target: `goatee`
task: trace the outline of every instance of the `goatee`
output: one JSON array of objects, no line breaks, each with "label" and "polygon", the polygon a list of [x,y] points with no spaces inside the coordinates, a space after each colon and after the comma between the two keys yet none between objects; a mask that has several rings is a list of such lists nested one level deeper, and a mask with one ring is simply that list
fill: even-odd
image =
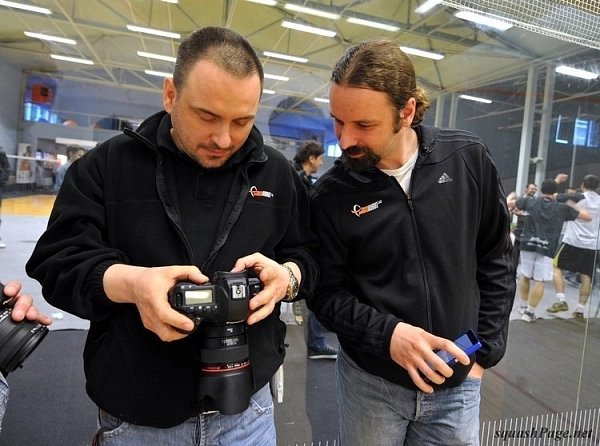
[{"label": "goatee", "polygon": [[[375,167],[381,160],[381,158],[373,153],[368,147],[360,146],[351,146],[343,151],[340,160],[343,166],[353,171],[360,172],[366,171]],[[361,153],[364,155],[357,158],[350,157],[349,154],[355,155]]]}]

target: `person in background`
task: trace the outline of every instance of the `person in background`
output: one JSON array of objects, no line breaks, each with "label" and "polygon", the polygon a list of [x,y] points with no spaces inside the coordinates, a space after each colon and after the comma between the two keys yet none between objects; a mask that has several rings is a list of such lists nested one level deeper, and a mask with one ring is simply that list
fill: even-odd
[{"label": "person in background", "polygon": [[[300,177],[305,187],[309,190],[316,180],[313,176],[323,164],[324,158],[324,149],[322,145],[316,141],[310,140],[305,142],[299,147],[295,156],[292,162],[294,169]],[[337,348],[327,344],[323,331],[325,330],[312,311],[308,310],[307,323],[307,336],[306,340],[307,348],[307,355],[309,359],[337,359]],[[295,314],[299,311],[302,315],[301,301],[293,303],[300,308],[294,310]]]},{"label": "person in background", "polygon": [[[523,229],[525,221],[528,215],[527,212],[519,210],[518,208],[511,208],[511,213],[516,216],[516,222],[514,226],[512,231],[514,238],[514,247],[515,261],[518,266],[520,260],[519,256],[520,250],[520,242]],[[529,183],[526,187],[522,195],[524,197],[535,197],[538,190],[537,184],[533,183]]]},{"label": "person in background", "polygon": [[[541,185],[541,197],[522,197],[516,200],[516,207],[520,210],[527,211],[528,217],[525,222],[521,240],[519,291],[522,306],[528,306],[520,318],[526,322],[534,322],[537,318],[535,311],[544,294],[544,282],[553,280],[553,259],[556,254],[560,239],[563,223],[577,218],[587,221],[591,221],[591,216],[586,210],[555,201],[554,196],[557,190],[557,182],[552,179],[545,179]],[[531,280],[535,282],[531,288]]]},{"label": "person in background", "polygon": [[[91,321],[84,356],[88,395],[98,407],[98,430],[94,440],[96,445],[127,446],[154,444],[164,446],[219,444],[234,446],[275,445],[274,404],[268,384],[285,359],[285,324],[280,318],[280,300],[292,301],[312,293],[318,274],[316,238],[310,230],[308,197],[300,180],[280,151],[266,145],[255,124],[265,76],[259,57],[246,39],[228,28],[208,27],[191,32],[179,47],[173,73],[163,84],[163,110],[145,120],[134,133],[129,129],[103,143],[72,165],[58,194],[45,232],[40,238],[26,267],[28,274],[42,284],[44,296],[54,306]],[[248,302],[247,316],[234,326],[198,324],[169,305],[168,293],[179,281],[205,285],[218,272],[245,272],[261,280],[262,288]],[[250,292],[237,282],[230,286],[231,299]],[[250,382],[230,386],[231,380],[240,375]],[[189,298],[205,302],[208,297],[202,293]],[[211,337],[209,331],[222,331],[222,337]],[[219,304],[219,316],[229,305]],[[221,410],[232,402],[237,408]],[[224,391],[216,396],[211,390]]]},{"label": "person in background", "polygon": [[[582,196],[581,194],[582,190],[572,185],[567,185],[566,181],[568,178],[568,174],[558,174],[555,179],[558,184],[558,189],[557,198],[559,202],[565,202],[564,197],[577,195],[580,200]],[[572,287],[576,288],[580,288],[581,282],[581,274],[579,273],[566,270],[561,270],[561,274],[565,283]],[[563,182],[561,182],[557,179],[562,176],[563,178]],[[567,223],[563,226],[563,233]],[[562,199],[558,199],[558,197],[563,197]],[[554,262],[556,265],[556,257]]]},{"label": "person in background", "polygon": [[[321,244],[319,259],[321,271],[317,291],[306,300],[324,326],[337,334],[340,344],[336,365],[337,393],[340,418],[340,439],[342,445],[478,445],[480,388],[484,370],[495,365],[504,355],[516,281],[506,199],[492,158],[481,138],[464,130],[435,128],[421,124],[430,102],[425,91],[417,85],[414,67],[409,57],[391,40],[370,40],[350,47],[337,62],[331,75],[330,110],[342,154],[336,164],[319,178],[311,193],[311,220]],[[469,358],[453,341],[471,328],[481,338],[482,348]],[[456,360],[448,365],[435,352],[443,349]]]},{"label": "person in background", "polygon": [[[0,146],[0,229],[1,227],[1,213],[3,194],[3,190],[8,181],[10,169],[10,165],[6,154]],[[0,249],[6,248],[6,244],[2,240],[0,235]]]},{"label": "person in background", "polygon": [[54,188],[55,192],[59,191],[64,180],[66,172],[73,162],[82,157],[86,152],[84,148],[80,146],[74,145],[69,145],[66,150],[67,152],[67,161],[55,170],[55,174]]},{"label": "person in background", "polygon": [[596,192],[600,182],[600,178],[595,175],[585,175],[581,187],[582,193],[578,194],[573,191],[570,193],[557,195],[557,201],[562,202],[570,200],[576,203],[578,208],[586,210],[593,218],[589,221],[578,219],[567,222],[561,245],[555,260],[553,280],[557,301],[546,310],[550,313],[557,313],[569,310],[564,293],[565,288],[562,270],[578,273],[581,281],[578,304],[573,313],[575,319],[584,320],[584,310],[591,293],[593,276],[599,252],[598,242],[600,218],[600,195]]},{"label": "person in background", "polygon": [[[34,306],[32,297],[26,294],[21,294],[21,290],[22,286],[20,282],[16,281],[9,281],[4,284],[2,292],[2,302],[7,298],[8,305],[12,306],[11,317],[15,322],[19,322],[25,319],[32,321],[36,321],[47,326],[52,323],[52,319],[45,315],[39,313],[38,308]],[[0,432],[2,429],[2,423],[9,397],[9,387],[4,375],[0,372]]]}]

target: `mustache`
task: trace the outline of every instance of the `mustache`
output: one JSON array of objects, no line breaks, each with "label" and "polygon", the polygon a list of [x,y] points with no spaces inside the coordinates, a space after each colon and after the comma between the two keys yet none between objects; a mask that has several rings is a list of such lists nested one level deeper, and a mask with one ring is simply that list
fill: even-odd
[{"label": "mustache", "polygon": [[347,148],[342,152],[348,155],[352,156],[356,155],[369,153],[371,151],[366,147],[362,146],[358,146],[354,145],[356,146],[351,146]]}]

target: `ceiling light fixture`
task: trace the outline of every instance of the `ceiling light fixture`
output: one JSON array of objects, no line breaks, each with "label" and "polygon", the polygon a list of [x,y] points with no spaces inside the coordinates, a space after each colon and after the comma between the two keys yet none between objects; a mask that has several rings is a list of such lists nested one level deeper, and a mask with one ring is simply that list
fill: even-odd
[{"label": "ceiling light fixture", "polygon": [[90,65],[94,65],[94,62],[91,60],[85,59],[66,56],[51,54],[50,57],[54,59],[64,61],[82,64]]},{"label": "ceiling light fixture", "polygon": [[142,27],[135,25],[127,25],[127,29],[131,31],[136,32],[144,33],[169,38],[180,39],[181,35],[178,33],[148,28]]},{"label": "ceiling light fixture", "polygon": [[276,91],[268,89],[263,89],[263,93],[265,94],[269,94],[272,95],[276,94]]},{"label": "ceiling light fixture", "polygon": [[337,33],[334,31],[324,29],[310,26],[296,23],[287,21],[282,21],[281,26],[286,28],[295,30],[314,34],[327,37],[334,37]]},{"label": "ceiling light fixture", "polygon": [[488,99],[462,94],[458,96],[463,99],[473,101],[482,103],[491,104],[492,102],[493,101]]},{"label": "ceiling light fixture", "polygon": [[506,21],[479,14],[474,13],[470,11],[460,11],[454,14],[458,18],[476,23],[482,25],[494,28],[503,31],[510,29],[512,25]]},{"label": "ceiling light fixture", "polygon": [[55,42],[75,45],[77,43],[75,40],[67,38],[55,36],[48,35],[40,33],[37,33],[25,31],[24,34],[29,37],[36,38],[42,40],[51,41]]},{"label": "ceiling light fixture", "polygon": [[178,4],[178,1],[180,0],[160,0],[166,3],[177,4]]},{"label": "ceiling light fixture", "polygon": [[145,69],[144,72],[146,74],[161,77],[168,78],[172,78],[173,76],[173,74],[171,73],[163,72],[152,70]]},{"label": "ceiling light fixture", "polygon": [[330,103],[329,99],[317,97],[313,99],[315,100],[313,101],[325,103]]},{"label": "ceiling light fixture", "polygon": [[162,55],[158,54],[145,52],[141,51],[137,51],[137,55],[141,57],[143,57],[171,62],[175,62],[177,58],[170,56]]},{"label": "ceiling light fixture", "polygon": [[3,6],[11,8],[20,9],[43,14],[48,14],[46,15],[52,14],[52,11],[46,8],[23,4],[10,1],[0,0],[0,6]]},{"label": "ceiling light fixture", "polygon": [[589,80],[597,79],[599,76],[599,74],[563,65],[562,65],[555,68],[555,71],[559,73],[584,79]]},{"label": "ceiling light fixture", "polygon": [[422,50],[410,47],[402,46],[400,46],[400,49],[405,53],[418,56],[435,60],[440,60],[444,58],[445,56],[441,54]]},{"label": "ceiling light fixture", "polygon": [[427,12],[436,6],[441,3],[441,0],[426,0],[425,2],[421,4],[418,8],[415,9],[415,13],[422,14]]},{"label": "ceiling light fixture", "polygon": [[276,58],[295,62],[303,63],[307,63],[308,59],[306,58],[294,56],[278,53],[268,51],[264,51],[263,54],[264,56]]},{"label": "ceiling light fixture", "polygon": [[264,76],[264,78],[269,79],[283,81],[289,81],[290,78],[286,76],[285,76],[270,74],[265,73]]},{"label": "ceiling light fixture", "polygon": [[284,9],[316,16],[326,18],[333,20],[337,20],[341,17],[340,14],[334,13],[329,12],[303,6],[298,5],[291,3],[287,3],[284,5]]},{"label": "ceiling light fixture", "polygon": [[369,20],[362,19],[354,17],[347,18],[347,22],[350,23],[366,26],[379,29],[395,32],[399,31],[401,27],[386,24]]},{"label": "ceiling light fixture", "polygon": [[246,0],[246,1],[259,4],[270,6],[275,6],[277,5],[277,1],[275,0]]}]

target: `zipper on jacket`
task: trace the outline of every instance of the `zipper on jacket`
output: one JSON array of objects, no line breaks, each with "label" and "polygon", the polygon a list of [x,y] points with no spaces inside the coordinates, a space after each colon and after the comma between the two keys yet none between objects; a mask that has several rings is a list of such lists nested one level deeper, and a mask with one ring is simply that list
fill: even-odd
[{"label": "zipper on jacket", "polygon": [[255,161],[249,161],[248,164],[242,164],[236,169],[236,173],[234,175],[234,182],[239,176],[243,179],[240,190],[234,205],[229,214],[220,226],[223,228],[216,238],[213,246],[207,258],[203,263],[201,267],[202,270],[207,269],[212,263],[227,240],[230,232],[242,213],[243,207],[249,191],[250,183],[248,172],[249,165],[264,163],[267,160],[257,160]]},{"label": "zipper on jacket", "polygon": [[[427,273],[422,253],[420,236],[414,210],[414,204],[410,192],[404,195],[406,195],[407,204],[410,212],[412,226],[417,242],[419,262],[425,290],[427,327],[428,326],[430,333],[432,330],[431,301],[430,291],[429,286]],[[410,181],[410,187],[409,191],[412,191],[414,180],[415,172],[420,167],[416,166],[413,169]]]},{"label": "zipper on jacket", "polygon": [[195,264],[193,251],[185,234],[179,222],[179,217],[169,199],[167,191],[164,173],[164,156],[158,151],[155,152],[157,153],[156,160],[156,184],[157,192],[166,214],[175,227],[183,243],[188,256],[188,260],[192,266]]}]

